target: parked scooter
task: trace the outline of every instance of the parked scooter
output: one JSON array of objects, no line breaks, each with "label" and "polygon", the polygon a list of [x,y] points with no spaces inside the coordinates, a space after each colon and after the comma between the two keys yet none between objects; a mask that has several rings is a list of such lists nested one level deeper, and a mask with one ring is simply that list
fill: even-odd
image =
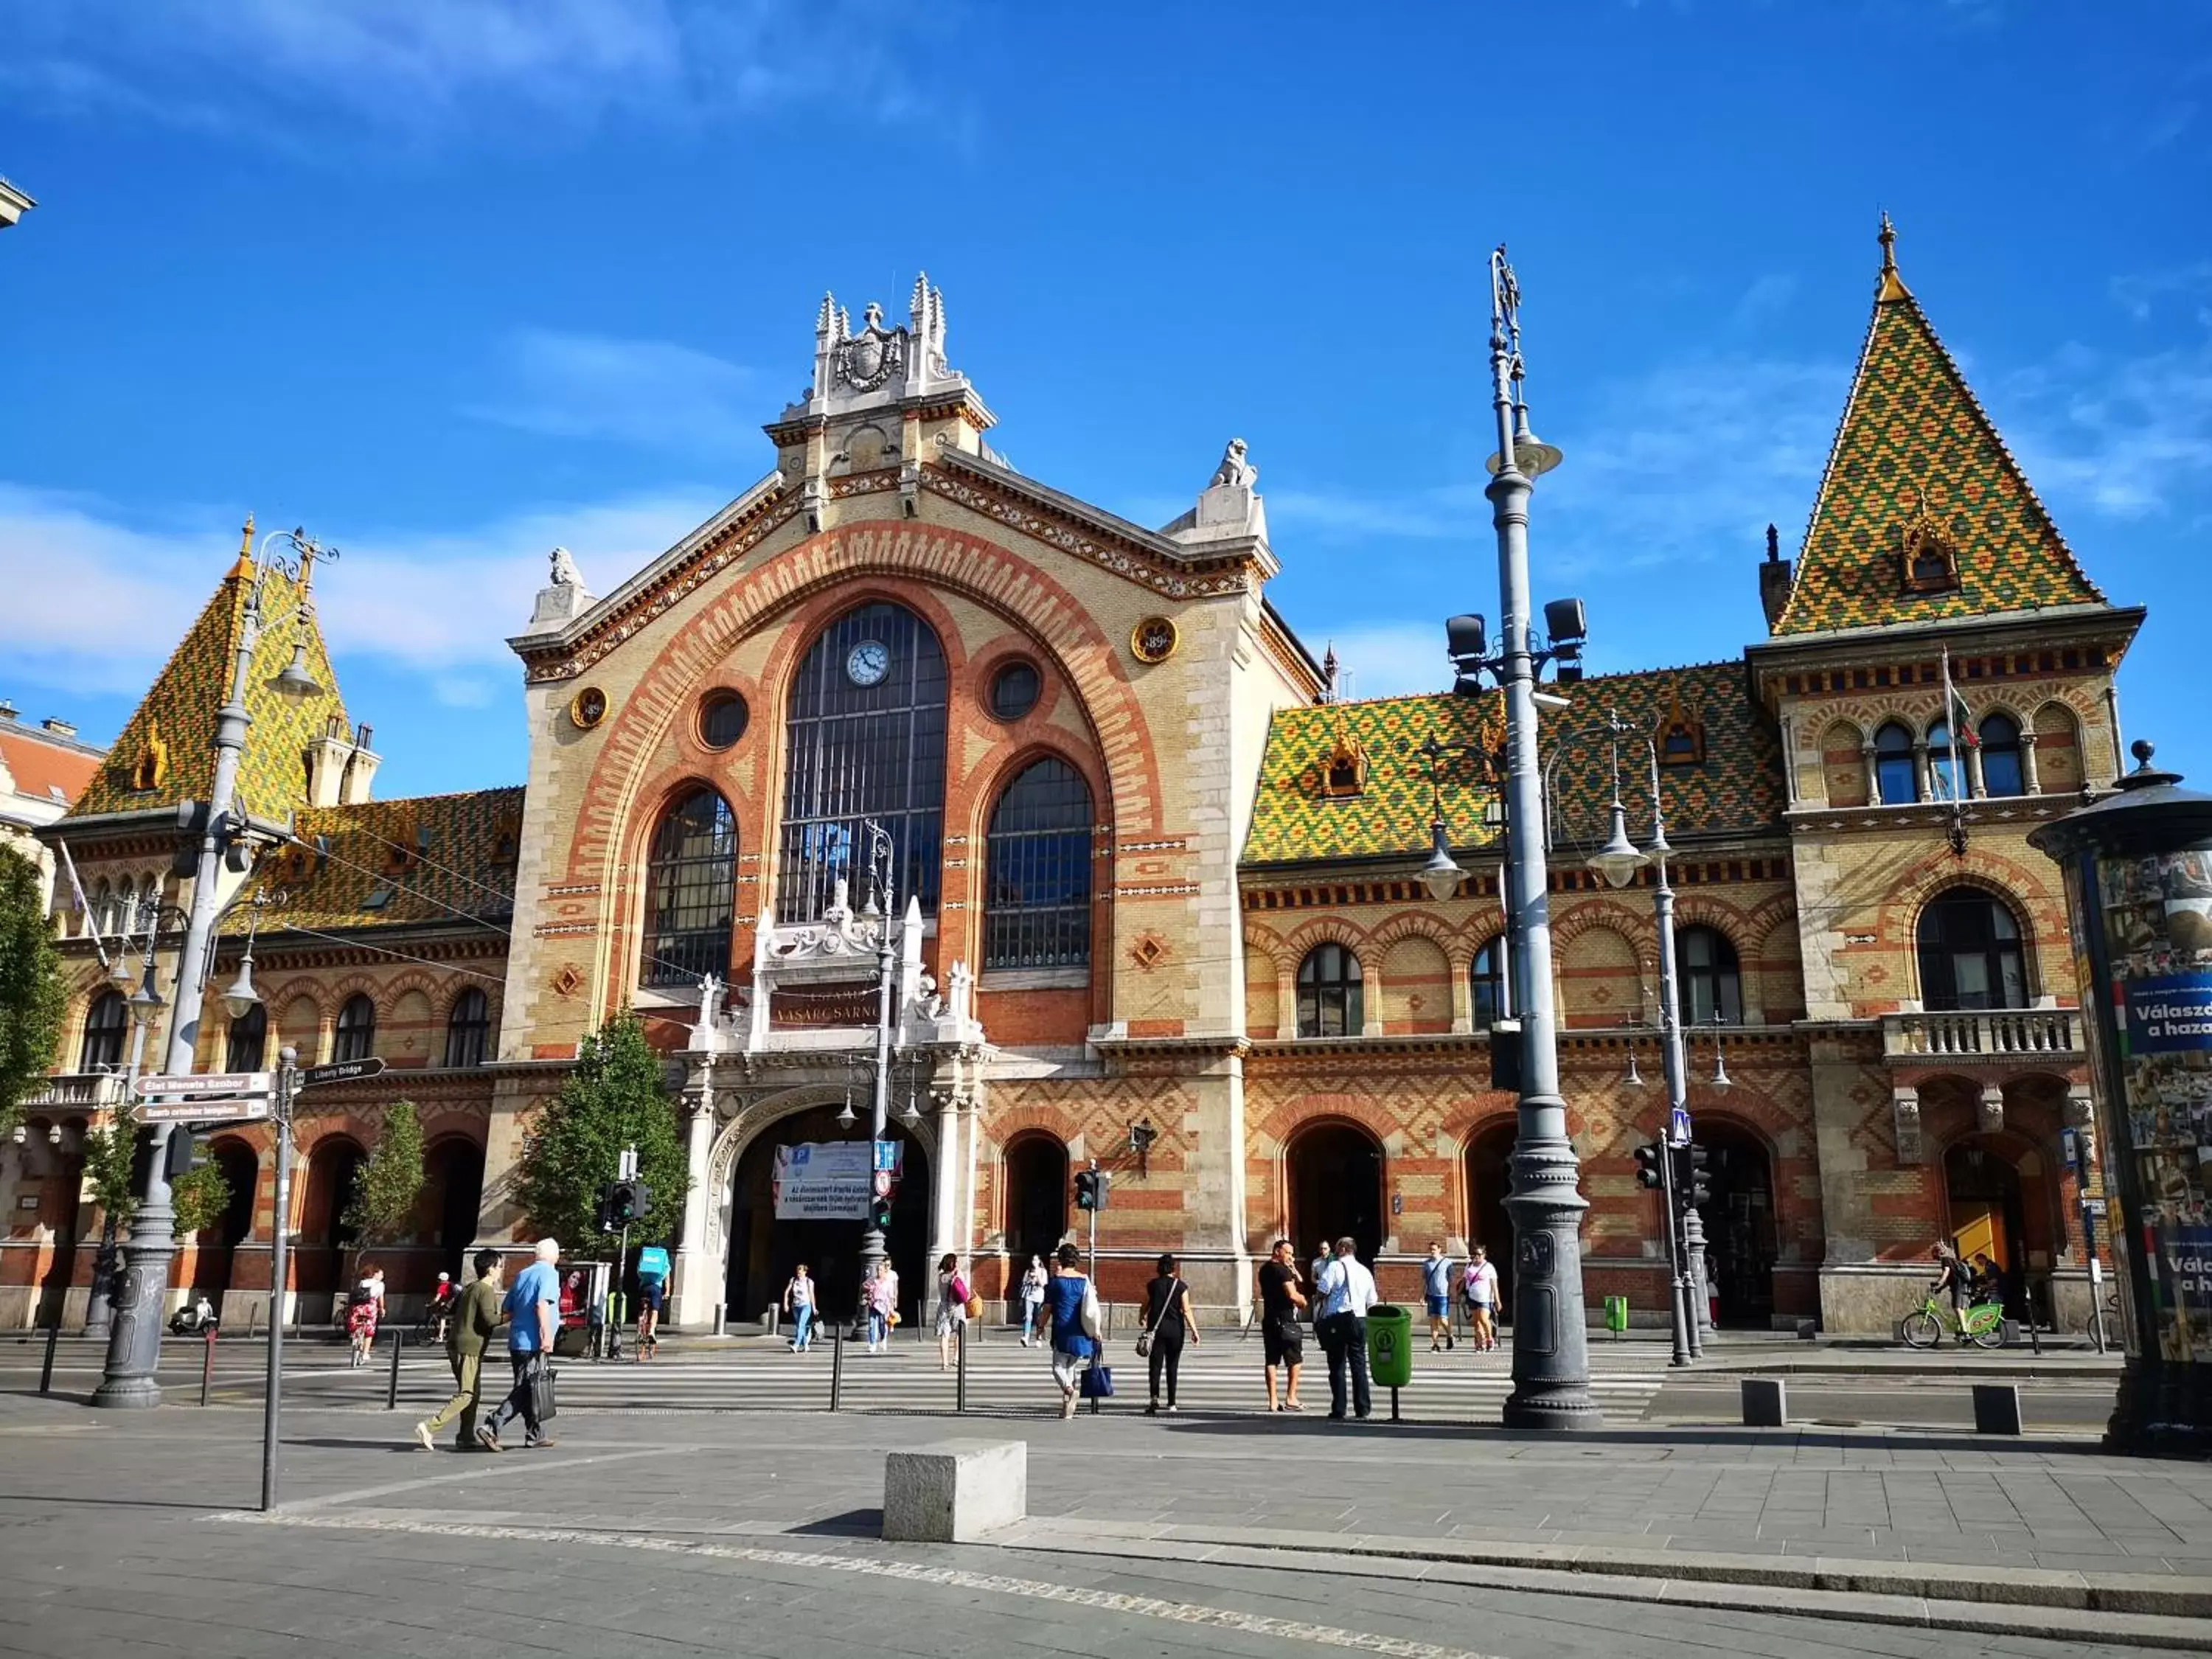
[{"label": "parked scooter", "polygon": [[173,1334],[182,1336],[203,1334],[217,1327],[217,1317],[214,1304],[203,1294],[174,1312],[169,1322],[169,1329]]}]

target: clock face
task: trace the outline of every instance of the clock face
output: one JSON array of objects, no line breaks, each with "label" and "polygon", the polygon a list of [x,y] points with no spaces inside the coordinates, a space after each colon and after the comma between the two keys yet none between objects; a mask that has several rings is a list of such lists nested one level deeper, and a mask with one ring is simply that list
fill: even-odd
[{"label": "clock face", "polygon": [[889,664],[888,649],[882,642],[866,640],[853,647],[847,659],[846,670],[848,679],[858,687],[872,687],[882,682],[887,674]]}]

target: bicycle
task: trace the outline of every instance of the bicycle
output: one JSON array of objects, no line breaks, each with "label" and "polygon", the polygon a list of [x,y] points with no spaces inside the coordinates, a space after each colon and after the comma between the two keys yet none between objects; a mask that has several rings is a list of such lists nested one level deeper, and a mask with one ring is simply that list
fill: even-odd
[{"label": "bicycle", "polygon": [[[1986,1302],[1971,1305],[1955,1317],[1956,1333],[1963,1341],[1971,1341],[1985,1350],[2001,1346],[2004,1340],[2002,1303]],[[1929,1350],[1940,1345],[1947,1327],[1947,1311],[1932,1289],[1921,1307],[1901,1321],[1901,1335],[1909,1346]]]}]

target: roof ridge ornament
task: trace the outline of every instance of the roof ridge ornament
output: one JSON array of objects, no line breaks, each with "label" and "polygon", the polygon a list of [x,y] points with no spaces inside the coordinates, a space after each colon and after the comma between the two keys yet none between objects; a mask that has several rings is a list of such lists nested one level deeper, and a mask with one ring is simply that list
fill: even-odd
[{"label": "roof ridge ornament", "polygon": [[1911,300],[1912,295],[1902,281],[1895,258],[1896,230],[1887,210],[1881,212],[1877,239],[1882,248],[1882,261],[1877,286],[1876,302],[1880,304]]}]

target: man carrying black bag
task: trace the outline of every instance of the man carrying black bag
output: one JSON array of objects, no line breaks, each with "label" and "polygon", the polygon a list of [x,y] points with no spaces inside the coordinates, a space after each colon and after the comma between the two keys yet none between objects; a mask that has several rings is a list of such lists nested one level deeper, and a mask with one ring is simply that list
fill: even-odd
[{"label": "man carrying black bag", "polygon": [[518,1274],[503,1303],[508,1324],[508,1346],[514,1384],[507,1398],[477,1430],[477,1441],[489,1451],[501,1452],[500,1430],[519,1414],[525,1420],[526,1449],[550,1447],[556,1443],[544,1430],[544,1419],[551,1415],[552,1384],[550,1362],[559,1328],[560,1283],[556,1266],[561,1254],[558,1241],[549,1237],[537,1243],[535,1262]]}]

